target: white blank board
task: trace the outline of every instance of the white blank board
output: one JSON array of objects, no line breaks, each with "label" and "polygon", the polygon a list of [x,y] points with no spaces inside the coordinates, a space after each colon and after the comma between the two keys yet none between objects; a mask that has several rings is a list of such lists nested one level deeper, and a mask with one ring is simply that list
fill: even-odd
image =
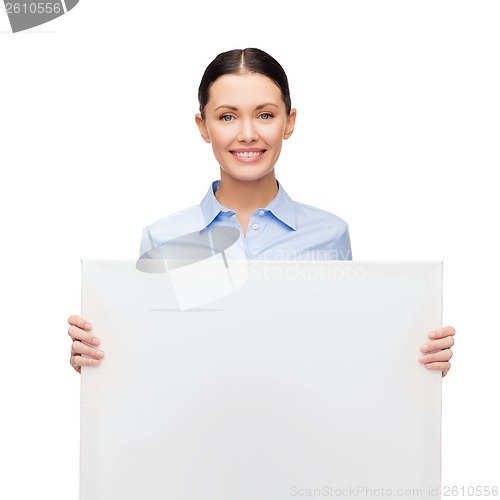
[{"label": "white blank board", "polygon": [[247,280],[234,292],[194,308],[181,311],[168,273],[152,274],[138,271],[132,261],[83,261],[82,266],[82,315],[92,322],[106,356],[100,367],[82,369],[81,430],[81,500],[282,500],[298,497],[346,497],[417,496],[421,498],[440,498],[441,373],[427,370],[418,362],[419,350],[429,331],[441,325],[442,289],[442,262],[247,262]]}]

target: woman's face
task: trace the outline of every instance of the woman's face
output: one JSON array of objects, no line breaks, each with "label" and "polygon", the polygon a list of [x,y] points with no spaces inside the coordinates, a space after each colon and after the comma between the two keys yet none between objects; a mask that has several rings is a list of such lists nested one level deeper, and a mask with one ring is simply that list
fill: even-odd
[{"label": "woman's face", "polygon": [[283,140],[291,136],[294,126],[296,113],[295,108],[287,115],[279,87],[269,78],[258,73],[228,74],[219,78],[213,83],[210,89],[209,99],[205,108],[205,119],[196,114],[196,122],[205,141],[211,143],[215,157],[224,173],[237,180],[246,181],[257,180],[272,172],[280,154]]}]

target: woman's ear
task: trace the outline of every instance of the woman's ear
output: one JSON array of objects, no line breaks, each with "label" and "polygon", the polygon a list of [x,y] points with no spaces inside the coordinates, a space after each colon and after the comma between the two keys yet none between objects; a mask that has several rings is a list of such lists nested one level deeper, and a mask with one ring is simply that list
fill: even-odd
[{"label": "woman's ear", "polygon": [[292,108],[286,122],[283,138],[288,139],[292,134],[293,133],[296,119],[296,115],[297,113],[295,108]]},{"label": "woman's ear", "polygon": [[195,120],[198,127],[201,135],[205,142],[209,143],[211,142],[209,133],[204,120],[200,113],[195,115]]}]

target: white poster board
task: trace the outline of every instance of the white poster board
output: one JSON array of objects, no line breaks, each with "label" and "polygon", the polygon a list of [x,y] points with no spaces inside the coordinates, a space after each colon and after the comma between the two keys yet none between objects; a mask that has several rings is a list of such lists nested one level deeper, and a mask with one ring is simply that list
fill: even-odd
[{"label": "white poster board", "polygon": [[[217,293],[219,298],[181,310],[178,289],[168,273],[152,273],[137,271],[135,261],[84,261],[82,268],[82,315],[90,321],[106,355],[100,367],[82,369],[81,460],[81,500],[282,500],[298,497],[399,497],[440,498],[441,373],[427,370],[418,362],[419,348],[429,331],[441,325],[442,291],[442,262],[247,262],[243,270],[231,265],[213,279],[231,281],[232,293]],[[198,297],[204,282],[191,273],[190,284]]]}]

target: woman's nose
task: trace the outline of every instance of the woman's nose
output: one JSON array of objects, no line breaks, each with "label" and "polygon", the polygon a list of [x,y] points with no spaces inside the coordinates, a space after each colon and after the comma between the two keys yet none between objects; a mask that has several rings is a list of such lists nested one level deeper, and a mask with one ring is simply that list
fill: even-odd
[{"label": "woman's nose", "polygon": [[240,128],[238,136],[238,140],[241,142],[253,142],[257,140],[259,136],[254,123],[253,124],[253,120],[240,120]]}]

